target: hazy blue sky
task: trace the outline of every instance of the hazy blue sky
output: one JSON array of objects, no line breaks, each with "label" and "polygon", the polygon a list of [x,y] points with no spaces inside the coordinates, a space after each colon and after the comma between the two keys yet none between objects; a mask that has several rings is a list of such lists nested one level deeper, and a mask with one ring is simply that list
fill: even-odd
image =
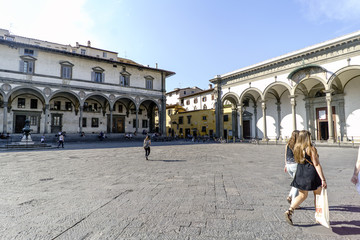
[{"label": "hazy blue sky", "polygon": [[229,72],[312,45],[360,30],[360,0],[354,0],[237,0],[94,0],[30,0],[0,0],[0,28],[10,29],[13,34],[65,44],[75,45],[77,41],[81,44],[86,44],[89,39],[94,47],[118,52],[120,57],[129,58],[141,64],[154,67],[157,62],[160,68],[176,72],[174,76],[167,79],[167,92],[177,87],[196,86],[207,89],[210,79],[217,75]]}]

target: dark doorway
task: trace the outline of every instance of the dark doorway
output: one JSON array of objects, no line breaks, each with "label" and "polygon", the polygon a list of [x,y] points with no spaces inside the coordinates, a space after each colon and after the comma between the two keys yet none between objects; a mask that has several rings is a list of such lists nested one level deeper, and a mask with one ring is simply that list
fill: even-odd
[{"label": "dark doorway", "polygon": [[328,140],[329,136],[328,135],[328,122],[319,122],[319,127],[320,133],[319,131],[320,136],[320,140]]},{"label": "dark doorway", "polygon": [[[112,129],[112,133],[125,133],[125,117],[123,116],[113,116]],[[108,126],[110,126],[110,117],[108,117]],[[108,130],[109,132],[109,129]]]},{"label": "dark doorway", "polygon": [[[316,112],[317,130],[317,140],[328,140],[329,138],[329,132],[328,119],[328,115],[327,108],[325,107],[321,108],[316,108]],[[334,119],[336,119],[335,111],[335,107],[332,107],[333,117],[333,123],[334,137],[336,140],[336,132],[335,123]]]},{"label": "dark doorway", "polygon": [[224,139],[227,139],[227,129],[225,129],[224,132]]},{"label": "dark doorway", "polygon": [[15,133],[22,133],[22,129],[24,128],[26,117],[26,115],[16,115],[15,122]]},{"label": "dark doorway", "polygon": [[243,123],[243,138],[245,139],[249,139],[251,138],[250,127],[250,120],[244,120]]}]

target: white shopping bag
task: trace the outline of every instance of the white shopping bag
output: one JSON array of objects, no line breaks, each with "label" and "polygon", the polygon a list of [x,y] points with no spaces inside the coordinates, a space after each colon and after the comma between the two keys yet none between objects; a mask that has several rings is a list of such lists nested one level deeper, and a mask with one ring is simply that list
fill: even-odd
[{"label": "white shopping bag", "polygon": [[358,180],[358,181],[356,185],[357,190],[359,193],[360,195],[360,173],[359,171]]},{"label": "white shopping bag", "polygon": [[328,228],[330,228],[329,213],[328,199],[327,194],[327,189],[323,187],[320,195],[316,195],[316,207],[315,218],[317,222],[324,226]]}]

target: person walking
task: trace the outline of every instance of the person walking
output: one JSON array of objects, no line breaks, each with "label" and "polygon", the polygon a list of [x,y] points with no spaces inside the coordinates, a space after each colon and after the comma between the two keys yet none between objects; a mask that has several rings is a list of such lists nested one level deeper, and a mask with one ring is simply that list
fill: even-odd
[{"label": "person walking", "polygon": [[[295,129],[292,133],[291,137],[286,145],[285,150],[285,163],[284,172],[287,172],[291,177],[293,179],[295,175],[297,167],[298,164],[295,161],[293,152],[296,141],[299,135],[299,131]],[[288,195],[287,200],[289,204],[293,201],[298,194],[298,189],[294,187],[291,187],[291,189]]]},{"label": "person walking", "polygon": [[299,136],[295,144],[293,154],[294,152],[294,159],[298,164],[294,179],[290,185],[298,189],[299,189],[299,194],[292,202],[289,209],[285,213],[285,219],[289,224],[293,225],[292,216],[295,209],[299,207],[302,202],[307,198],[309,191],[313,191],[314,195],[314,202],[316,208],[316,195],[319,195],[321,192],[321,188],[327,188],[326,181],[319,160],[319,156],[316,148],[312,145],[311,140],[311,134],[308,130],[303,130],[299,132]]},{"label": "person walking", "polygon": [[59,138],[59,143],[57,148],[61,147],[59,146],[61,145],[63,149],[64,147],[64,134],[62,133],[60,133]]},{"label": "person walking", "polygon": [[148,155],[149,157],[150,151],[151,140],[149,136],[150,135],[147,135],[144,140],[144,142],[143,146],[145,150],[145,157],[147,161],[148,159]]}]

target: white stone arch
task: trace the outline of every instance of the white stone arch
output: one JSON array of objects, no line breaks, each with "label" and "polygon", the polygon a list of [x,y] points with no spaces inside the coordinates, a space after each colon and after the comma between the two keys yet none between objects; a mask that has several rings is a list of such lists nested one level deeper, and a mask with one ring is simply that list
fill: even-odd
[{"label": "white stone arch", "polygon": [[262,100],[260,101],[264,100],[262,92],[260,89],[254,87],[250,87],[246,89],[240,94],[239,101],[240,102],[242,102],[244,100],[244,96],[247,94],[250,94],[254,96],[255,95],[251,94],[251,92],[255,92],[259,94],[260,99],[257,100]]},{"label": "white stone arch", "polygon": [[331,76],[328,81],[328,85],[329,89],[332,88],[334,89],[335,88],[339,89],[339,92],[343,92],[343,91],[348,83],[355,77],[359,75],[360,71],[360,65],[351,65],[342,68],[338,70],[334,73]]},{"label": "white stone arch", "polygon": [[[223,96],[221,102],[222,102],[222,106],[226,100],[228,100],[237,106],[238,104],[239,106],[239,97],[236,93],[232,92],[229,92],[227,93]],[[234,102],[230,100],[229,99],[235,100],[234,101]]]}]

